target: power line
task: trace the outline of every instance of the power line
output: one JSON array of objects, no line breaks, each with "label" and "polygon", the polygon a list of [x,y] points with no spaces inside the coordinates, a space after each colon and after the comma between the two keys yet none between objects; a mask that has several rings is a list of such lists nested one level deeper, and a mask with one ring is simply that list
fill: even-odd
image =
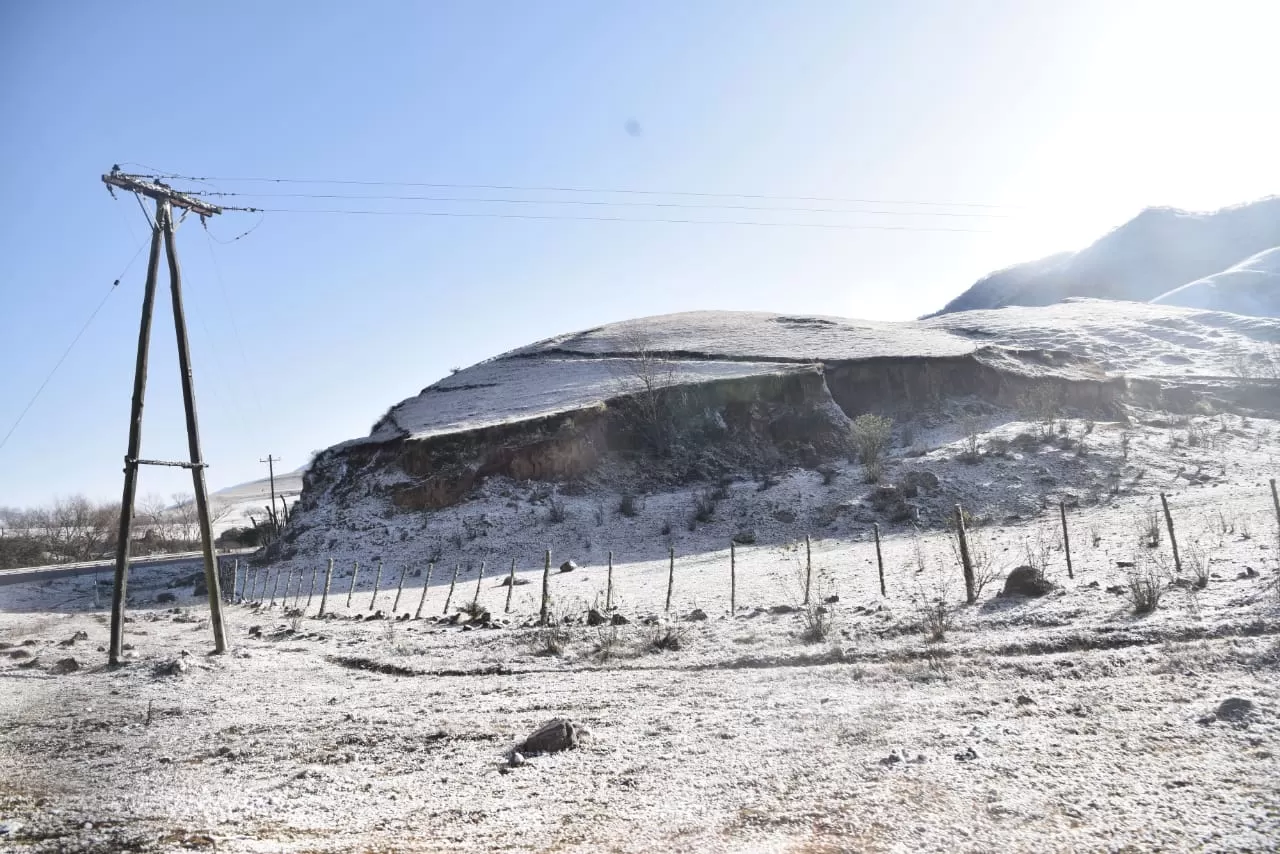
[{"label": "power line", "polygon": [[855,198],[799,195],[795,196],[768,194],[696,192],[692,191],[649,190],[629,188],[593,188],[566,186],[508,185],[429,182],[376,181],[370,180],[261,177],[201,177],[185,176],[172,173],[159,173],[153,177],[199,182],[255,183],[405,187],[442,189],[607,194],[709,198],[868,204],[883,204],[908,206],[1007,209],[1015,206],[984,203]]},{"label": "power line", "polygon": [[776,222],[745,220],[617,217],[600,216],[441,211],[304,208],[268,208],[248,207],[222,207],[226,211],[277,213],[297,213],[345,215],[400,216],[418,216],[448,218],[472,218],[558,221],[575,221],[711,225],[848,230],[984,233],[991,233],[990,229],[952,227],[808,222]]},{"label": "power line", "polygon": [[104,296],[91,313],[38,388],[0,442],[0,450],[4,447],[78,342],[94,320],[134,263],[144,247],[150,243],[150,235],[140,245],[122,272],[114,280]]},{"label": "power line", "polygon": [[539,199],[485,198],[449,196],[359,194],[278,193],[269,192],[257,193],[212,191],[200,192],[202,196],[260,198],[301,198],[334,200],[421,201],[443,203],[458,203],[597,206],[604,207],[634,207],[703,210],[740,210],[766,212],[827,213],[885,216],[988,218],[1010,218],[1011,214],[943,211],[934,212],[879,210],[761,205],[725,204],[693,204],[681,202],[649,202],[566,199],[553,200]]}]

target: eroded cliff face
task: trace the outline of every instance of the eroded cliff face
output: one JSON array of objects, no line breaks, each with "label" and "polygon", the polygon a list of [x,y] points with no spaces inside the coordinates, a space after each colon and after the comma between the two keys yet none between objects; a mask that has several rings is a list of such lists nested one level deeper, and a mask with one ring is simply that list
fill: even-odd
[{"label": "eroded cliff face", "polygon": [[[891,415],[900,421],[947,409],[947,401],[962,399],[1015,410],[1037,395],[1080,416],[1114,419],[1126,403],[1178,412],[1239,409],[1280,410],[1280,383],[1261,370],[1275,365],[1280,325],[1274,321],[1154,306],[1087,301],[1040,308],[968,313],[926,323],[874,324],[831,318],[797,318],[761,313],[699,312],[629,321],[541,342],[470,367],[393,406],[366,437],[337,445],[319,456],[306,476],[298,521],[305,526],[307,509],[375,494],[404,511],[435,510],[462,502],[489,477],[561,483],[610,478],[630,490],[662,489],[736,473],[818,463],[847,455],[850,420],[868,412]],[[1261,366],[1248,383],[1228,375],[1235,363]]]},{"label": "eroded cliff face", "polygon": [[1034,385],[1053,384],[1067,406],[1101,414],[1112,411],[1126,390],[1124,381],[1108,378],[1063,354],[977,354],[951,358],[881,359],[795,367],[775,373],[684,384],[661,390],[662,439],[658,448],[645,441],[651,435],[638,427],[652,409],[641,390],[566,413],[445,435],[339,446],[318,458],[304,488],[303,511],[323,494],[339,500],[351,490],[383,492],[402,510],[434,510],[460,503],[485,477],[565,483],[590,477],[610,460],[625,459],[660,483],[710,478],[725,470],[769,469],[785,465],[813,466],[848,454],[851,419],[867,412],[898,414],[937,408],[948,398],[971,396],[999,405],[1015,405]]}]

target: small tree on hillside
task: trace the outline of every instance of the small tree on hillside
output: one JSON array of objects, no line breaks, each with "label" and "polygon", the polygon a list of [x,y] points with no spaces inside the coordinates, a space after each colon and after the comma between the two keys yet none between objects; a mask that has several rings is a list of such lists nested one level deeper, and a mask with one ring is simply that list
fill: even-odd
[{"label": "small tree on hillside", "polygon": [[887,417],[871,414],[864,414],[855,419],[852,424],[851,437],[854,450],[858,460],[864,467],[867,481],[871,483],[879,482],[883,472],[883,458],[891,443],[893,420]]}]

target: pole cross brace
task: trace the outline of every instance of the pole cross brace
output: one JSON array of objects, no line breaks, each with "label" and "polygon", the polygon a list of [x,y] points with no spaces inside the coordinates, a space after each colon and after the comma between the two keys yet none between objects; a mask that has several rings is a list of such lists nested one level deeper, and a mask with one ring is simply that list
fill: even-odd
[{"label": "pole cross brace", "polygon": [[207,468],[207,464],[202,462],[198,463],[175,461],[167,461],[144,459],[130,459],[126,458],[126,464],[179,467],[188,469]]}]

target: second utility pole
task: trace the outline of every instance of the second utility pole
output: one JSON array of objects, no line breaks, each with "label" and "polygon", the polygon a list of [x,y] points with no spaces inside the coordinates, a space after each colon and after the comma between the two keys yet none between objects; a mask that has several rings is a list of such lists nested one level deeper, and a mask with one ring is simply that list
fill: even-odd
[{"label": "second utility pole", "polygon": [[280,518],[277,514],[276,505],[276,493],[274,485],[274,470],[273,465],[275,461],[279,461],[279,459],[270,455],[265,459],[260,459],[259,462],[268,464],[269,468],[269,475],[271,499],[271,516],[276,529],[277,534],[281,526],[280,522]]}]

